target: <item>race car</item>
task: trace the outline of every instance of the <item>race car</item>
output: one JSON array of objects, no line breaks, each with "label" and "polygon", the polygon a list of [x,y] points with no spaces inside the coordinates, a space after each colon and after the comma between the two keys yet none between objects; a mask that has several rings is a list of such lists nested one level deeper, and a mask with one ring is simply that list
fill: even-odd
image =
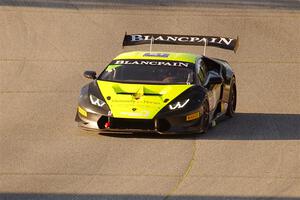
[{"label": "race car", "polygon": [[232,117],[235,113],[237,98],[236,78],[231,66],[224,60],[209,57],[190,53],[182,53],[155,51],[151,50],[153,44],[184,45],[196,45],[205,47],[210,46],[236,51],[238,46],[238,39],[227,38],[223,37],[155,34],[125,34],[123,46],[146,44],[150,44],[150,51],[135,51],[122,53],[112,60],[98,76],[95,71],[85,71],[83,76],[93,80],[81,89],[77,111],[75,119],[80,127],[86,130],[93,130],[103,133],[135,133],[139,132],[148,133],[171,134],[202,133],[207,131],[210,125],[215,126],[217,119],[225,115]]}]

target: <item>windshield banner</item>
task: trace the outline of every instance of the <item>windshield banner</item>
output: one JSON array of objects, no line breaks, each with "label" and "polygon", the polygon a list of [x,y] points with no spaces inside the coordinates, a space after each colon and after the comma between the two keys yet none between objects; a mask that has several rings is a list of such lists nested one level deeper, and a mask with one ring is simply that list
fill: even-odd
[{"label": "windshield banner", "polygon": [[159,34],[132,34],[128,35],[126,33],[123,42],[123,46],[139,45],[144,44],[150,44],[152,40],[152,44],[158,44],[179,45],[188,45],[205,46],[205,42],[207,46],[211,46],[229,50],[233,50],[235,52],[237,51],[238,45],[238,38],[236,39],[226,37],[210,36],[181,35]]},{"label": "windshield banner", "polygon": [[163,66],[176,67],[191,68],[195,65],[193,63],[178,61],[160,60],[133,60],[129,59],[123,60],[124,59],[120,60],[114,60],[109,64],[112,65],[140,65],[157,66]]}]

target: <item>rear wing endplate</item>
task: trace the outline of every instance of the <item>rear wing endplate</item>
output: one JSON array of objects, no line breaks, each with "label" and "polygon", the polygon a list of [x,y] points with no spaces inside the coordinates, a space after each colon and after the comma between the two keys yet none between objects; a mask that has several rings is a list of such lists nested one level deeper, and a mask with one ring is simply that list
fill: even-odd
[{"label": "rear wing endplate", "polygon": [[208,46],[216,47],[220,48],[234,51],[235,52],[237,51],[239,44],[239,40],[238,36],[236,39],[226,37],[210,36],[185,35],[181,35],[159,34],[129,34],[128,36],[126,32],[124,38],[123,42],[123,46],[128,46],[146,44],[156,44],[179,45],[183,45]]}]

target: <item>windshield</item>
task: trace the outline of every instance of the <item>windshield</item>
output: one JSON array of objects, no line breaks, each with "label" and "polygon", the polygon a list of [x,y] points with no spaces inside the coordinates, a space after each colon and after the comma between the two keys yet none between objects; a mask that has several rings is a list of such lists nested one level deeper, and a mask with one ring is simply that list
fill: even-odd
[{"label": "windshield", "polygon": [[103,73],[99,77],[100,80],[114,81],[118,82],[139,83],[144,83],[165,84],[192,84],[194,81],[194,73],[192,68],[182,67],[166,66],[146,65],[118,65],[112,64],[114,65],[109,65]]}]

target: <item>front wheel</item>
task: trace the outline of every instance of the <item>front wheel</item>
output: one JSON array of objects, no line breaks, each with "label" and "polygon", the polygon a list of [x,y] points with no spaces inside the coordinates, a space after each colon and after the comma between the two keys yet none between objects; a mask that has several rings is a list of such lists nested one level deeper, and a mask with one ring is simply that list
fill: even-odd
[{"label": "front wheel", "polygon": [[226,115],[230,117],[234,117],[232,116],[234,115],[236,108],[237,97],[236,84],[234,79],[231,85],[229,97],[228,107],[227,108]]}]

